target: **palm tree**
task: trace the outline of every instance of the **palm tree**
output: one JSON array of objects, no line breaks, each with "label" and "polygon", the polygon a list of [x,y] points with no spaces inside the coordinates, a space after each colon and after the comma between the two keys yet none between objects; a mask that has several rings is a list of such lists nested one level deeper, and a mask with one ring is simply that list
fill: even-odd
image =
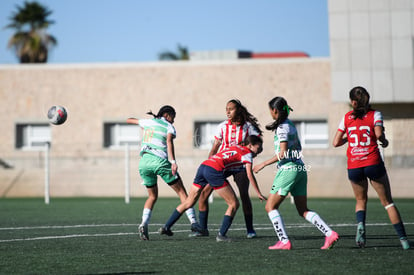
[{"label": "palm tree", "polygon": [[160,61],[161,60],[189,60],[189,53],[187,47],[181,46],[179,43],[177,46],[177,52],[166,51],[159,53],[158,57]]},{"label": "palm tree", "polygon": [[24,2],[24,6],[20,6],[16,5],[17,11],[15,11],[10,18],[11,23],[5,27],[8,28],[16,30],[16,32],[10,39],[7,46],[14,49],[16,55],[21,63],[46,63],[48,58],[48,53],[51,48],[57,44],[57,40],[51,35],[47,34],[46,30],[48,26],[55,22],[47,19],[47,17],[51,15],[52,11],[36,2]]}]

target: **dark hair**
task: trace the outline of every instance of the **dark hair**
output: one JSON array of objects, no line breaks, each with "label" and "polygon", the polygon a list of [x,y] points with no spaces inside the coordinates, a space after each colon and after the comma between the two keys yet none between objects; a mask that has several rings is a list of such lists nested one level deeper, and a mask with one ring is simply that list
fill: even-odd
[{"label": "dark hair", "polygon": [[[246,137],[241,144],[244,146],[246,146],[250,144],[253,145],[258,145],[262,146],[263,142],[262,138],[259,136],[253,135],[249,135],[251,136]],[[261,147],[257,153],[258,154],[260,154],[262,152],[263,148]]]},{"label": "dark hair", "polygon": [[269,101],[268,106],[272,109],[276,109],[278,112],[278,119],[271,123],[267,125],[266,124],[266,129],[269,130],[273,130],[277,129],[278,126],[286,120],[289,115],[290,111],[294,110],[288,105],[286,100],[282,97],[274,97],[273,99]]},{"label": "dark hair", "polygon": [[352,88],[349,93],[349,95],[350,99],[355,101],[357,102],[357,106],[353,107],[353,114],[355,118],[359,118],[362,119],[363,117],[371,108],[370,103],[369,105],[370,96],[366,89],[360,86],[359,86]]},{"label": "dark hair", "polygon": [[262,135],[263,131],[260,128],[260,126],[256,117],[255,117],[248,111],[246,107],[242,105],[240,101],[236,99],[232,99],[227,103],[232,103],[236,105],[236,117],[241,120],[239,121],[243,124],[247,121],[251,123],[256,129],[258,131],[259,135]]},{"label": "dark hair", "polygon": [[175,117],[176,113],[174,108],[172,106],[166,105],[162,107],[161,107],[157,114],[154,114],[151,110],[146,114],[151,115],[155,118],[159,118],[163,117],[164,114],[168,114]]},{"label": "dark hair", "polygon": [[242,145],[245,146],[250,144],[252,145],[263,144],[263,141],[261,137],[255,135],[251,135],[247,137],[243,140]]}]

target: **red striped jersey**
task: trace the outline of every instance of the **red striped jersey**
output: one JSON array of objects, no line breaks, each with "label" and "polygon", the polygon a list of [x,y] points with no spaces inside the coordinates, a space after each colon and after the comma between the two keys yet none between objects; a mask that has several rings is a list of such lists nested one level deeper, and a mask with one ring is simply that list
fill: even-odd
[{"label": "red striped jersey", "polygon": [[348,160],[348,169],[364,167],[377,164],[381,162],[381,158],[374,129],[375,126],[383,126],[383,120],[382,115],[379,111],[371,110],[361,119],[355,119],[354,115],[352,115],[352,111],[348,112],[342,119],[339,125],[338,130],[347,134],[348,144],[347,154]]},{"label": "red striped jersey", "polygon": [[247,147],[239,145],[235,145],[237,146],[232,146],[214,155],[207,160],[206,160],[201,164],[209,166],[213,168],[218,171],[223,171],[235,168],[243,167],[242,166],[247,163],[252,163],[253,159],[253,156],[251,152]]},{"label": "red striped jersey", "polygon": [[233,125],[230,119],[221,123],[220,123],[215,134],[214,138],[222,142],[218,150],[218,152],[235,145],[239,145],[246,138],[251,135],[261,136],[258,131],[250,122],[246,122],[242,125]]}]

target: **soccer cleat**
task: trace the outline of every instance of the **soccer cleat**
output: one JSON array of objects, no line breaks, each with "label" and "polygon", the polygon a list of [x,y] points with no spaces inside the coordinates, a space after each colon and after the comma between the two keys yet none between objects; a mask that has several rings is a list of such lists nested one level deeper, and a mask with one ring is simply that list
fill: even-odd
[{"label": "soccer cleat", "polygon": [[325,237],[325,242],[324,246],[321,247],[321,249],[328,249],[332,248],[337,241],[338,241],[339,237],[339,235],[334,231],[333,230],[331,234],[328,238],[328,236]]},{"label": "soccer cleat", "polygon": [[365,226],[361,223],[359,223],[357,229],[357,233],[355,241],[356,241],[356,245],[361,248],[364,248],[366,244],[365,230]]},{"label": "soccer cleat", "polygon": [[192,223],[191,226],[191,231],[194,232],[200,232],[202,229],[200,225],[196,222],[194,223]]},{"label": "soccer cleat", "polygon": [[145,225],[139,225],[138,232],[139,230],[139,236],[141,240],[145,241],[149,240],[148,229],[148,224],[143,224]]},{"label": "soccer cleat", "polygon": [[256,232],[254,231],[250,232],[248,232],[247,235],[248,240],[249,239],[256,238],[257,236]]},{"label": "soccer cleat", "polygon": [[409,240],[406,238],[401,238],[400,240],[403,250],[407,250],[411,248],[411,246]]},{"label": "soccer cleat", "polygon": [[162,235],[173,236],[173,232],[171,230],[164,227],[162,227],[159,229],[159,233]]},{"label": "soccer cleat", "polygon": [[219,233],[218,233],[216,237],[216,241],[219,242],[230,242],[232,241],[231,238],[230,238],[226,236],[224,236]]},{"label": "soccer cleat", "polygon": [[291,250],[292,246],[290,240],[288,240],[287,243],[284,243],[280,241],[278,241],[275,245],[271,246],[268,247],[269,250]]},{"label": "soccer cleat", "polygon": [[193,232],[189,234],[189,237],[205,237],[209,236],[209,232],[208,229],[201,229],[201,230]]}]

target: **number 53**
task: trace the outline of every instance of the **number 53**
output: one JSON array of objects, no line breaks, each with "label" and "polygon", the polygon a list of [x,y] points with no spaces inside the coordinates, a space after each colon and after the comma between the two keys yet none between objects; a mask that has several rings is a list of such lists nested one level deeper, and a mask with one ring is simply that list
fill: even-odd
[{"label": "number 53", "polygon": [[370,129],[370,127],[368,126],[361,126],[357,129],[362,132],[362,136],[360,142],[358,139],[358,135],[354,133],[353,135],[352,132],[358,128],[355,126],[353,127],[349,127],[348,129],[350,134],[349,135],[349,145],[352,147],[358,146],[358,145],[362,146],[366,146],[370,145],[371,139],[369,135]]}]

